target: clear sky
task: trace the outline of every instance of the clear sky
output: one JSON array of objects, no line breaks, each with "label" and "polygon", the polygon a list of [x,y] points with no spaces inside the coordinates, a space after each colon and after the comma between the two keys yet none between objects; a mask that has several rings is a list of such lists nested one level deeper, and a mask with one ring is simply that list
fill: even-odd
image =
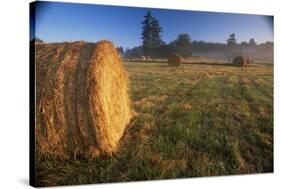
[{"label": "clear sky", "polygon": [[189,11],[143,8],[110,6],[106,6],[86,4],[62,3],[48,2],[37,2],[36,6],[35,23],[35,36],[42,39],[46,42],[71,41],[82,40],[94,42],[103,39],[108,39],[114,42],[116,46],[131,47],[141,45],[142,42],[140,37],[141,31],[141,23],[145,14],[150,10],[153,16],[157,18],[163,30],[161,34],[162,40],[168,43],[175,39],[179,33],[188,33],[192,40],[201,40],[213,42],[225,42],[230,33],[235,33],[238,42],[247,41],[252,37],[258,42],[273,41],[273,17],[260,15],[238,14],[224,13]]}]

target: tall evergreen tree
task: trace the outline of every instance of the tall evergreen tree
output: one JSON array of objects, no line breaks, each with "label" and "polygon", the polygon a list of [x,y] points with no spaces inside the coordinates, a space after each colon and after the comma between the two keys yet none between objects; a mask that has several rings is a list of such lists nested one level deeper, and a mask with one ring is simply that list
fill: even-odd
[{"label": "tall evergreen tree", "polygon": [[230,34],[228,39],[226,40],[228,49],[228,57],[229,61],[231,61],[233,57],[237,56],[238,55],[242,53],[240,52],[239,52],[237,41],[235,35],[235,33],[231,33],[233,34]]},{"label": "tall evergreen tree", "polygon": [[229,38],[226,40],[227,44],[228,47],[231,48],[235,48],[237,45],[236,41],[237,41],[235,37],[235,33],[231,33],[233,34],[230,34]]},{"label": "tall evergreen tree", "polygon": [[159,47],[163,42],[162,43],[160,32],[162,32],[162,28],[160,27],[159,22],[156,18],[153,17],[151,23],[152,32],[151,30],[152,43],[152,47],[155,48]]},{"label": "tall evergreen tree", "polygon": [[162,28],[161,28],[158,20],[152,16],[151,12],[149,10],[148,12],[144,17],[144,21],[140,24],[144,25],[142,27],[143,30],[141,34],[141,37],[143,41],[143,51],[145,55],[152,55],[155,50],[156,49],[163,43],[161,39],[160,31],[161,32],[162,32]]},{"label": "tall evergreen tree", "polygon": [[143,30],[141,34],[141,37],[143,41],[143,48],[145,52],[145,53],[151,49],[152,47],[151,34],[152,26],[151,28],[152,15],[150,11],[143,17],[145,18],[143,22],[142,23],[143,26],[142,27]]}]

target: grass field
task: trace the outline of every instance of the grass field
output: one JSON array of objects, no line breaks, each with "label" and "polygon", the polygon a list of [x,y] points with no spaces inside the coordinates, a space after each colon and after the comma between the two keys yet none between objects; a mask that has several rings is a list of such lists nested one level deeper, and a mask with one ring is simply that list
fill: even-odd
[{"label": "grass field", "polygon": [[178,68],[169,67],[165,64],[157,63],[125,63],[130,81],[130,90],[131,104],[135,114],[121,142],[120,150],[111,157],[100,157],[93,160],[78,160],[64,161],[48,158],[37,157],[36,166],[38,185],[47,185],[76,184],[129,181],[159,179],[191,177],[241,174],[269,172],[273,172],[273,65],[252,65],[246,68],[234,67],[230,65],[210,65],[186,64]]}]

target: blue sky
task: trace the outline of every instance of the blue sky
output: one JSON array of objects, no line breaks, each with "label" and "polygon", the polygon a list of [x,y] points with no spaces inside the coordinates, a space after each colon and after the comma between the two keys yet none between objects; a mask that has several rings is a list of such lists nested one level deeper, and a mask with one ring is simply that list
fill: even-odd
[{"label": "blue sky", "polygon": [[82,40],[94,42],[103,39],[107,39],[113,41],[116,46],[130,47],[139,46],[142,42],[140,37],[141,31],[141,23],[145,14],[150,10],[153,16],[158,19],[163,29],[162,36],[162,40],[168,43],[175,39],[179,33],[188,33],[192,40],[201,40],[213,42],[225,42],[230,33],[235,33],[238,42],[247,41],[252,37],[258,42],[273,41],[273,21],[271,16],[254,15],[244,14],[219,13],[211,12],[188,11],[161,9],[109,6],[85,4],[45,2],[36,2],[35,27],[35,35],[47,42],[68,41],[73,41]]}]

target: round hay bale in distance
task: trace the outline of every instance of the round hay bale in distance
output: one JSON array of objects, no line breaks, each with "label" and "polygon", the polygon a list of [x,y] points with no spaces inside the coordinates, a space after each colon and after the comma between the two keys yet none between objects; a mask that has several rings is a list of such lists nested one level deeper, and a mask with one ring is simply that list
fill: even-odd
[{"label": "round hay bale in distance", "polygon": [[244,67],[250,63],[250,59],[248,58],[246,58],[242,56],[236,56],[235,58],[234,56],[233,62],[232,60],[233,65],[237,66]]},{"label": "round hay bale in distance", "polygon": [[82,42],[67,43],[45,44],[40,45],[36,53],[36,123],[35,127],[36,149],[39,154],[46,155],[54,155],[63,159],[74,158],[81,156],[89,158],[97,156],[101,154],[111,154],[118,149],[118,144],[131,117],[128,93],[127,75],[117,51],[111,42],[107,41],[101,41],[95,44]]},{"label": "round hay bale in distance", "polygon": [[174,54],[169,55],[168,60],[168,65],[171,66],[180,66],[182,62],[182,59],[180,55],[176,53]]}]

